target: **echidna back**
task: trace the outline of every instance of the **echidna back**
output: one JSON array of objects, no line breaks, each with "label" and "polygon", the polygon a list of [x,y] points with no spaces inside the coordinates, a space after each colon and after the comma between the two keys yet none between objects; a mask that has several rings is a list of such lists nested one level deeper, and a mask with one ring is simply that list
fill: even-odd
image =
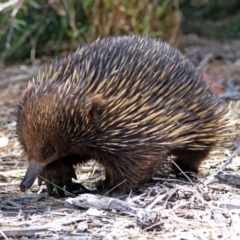
[{"label": "echidna back", "polygon": [[[213,96],[196,67],[183,55],[178,51],[167,44],[161,42],[150,38],[128,37],[117,37],[101,40],[79,49],[75,54],[72,66],[76,67],[81,80],[75,79],[76,83],[82,85],[82,91],[78,95],[98,94],[102,94],[103,98],[109,100],[106,114],[102,114],[102,121],[103,125],[100,127],[106,136],[112,137],[112,134],[124,144],[126,137],[126,144],[130,145],[130,140],[139,146],[139,139],[145,139],[142,144],[148,144],[167,145],[171,147],[187,147],[191,149],[199,149],[214,145],[219,140],[223,139],[222,134],[225,124],[225,120],[224,116],[226,112],[221,108],[218,100]],[[121,134],[125,131],[125,135]]]}]

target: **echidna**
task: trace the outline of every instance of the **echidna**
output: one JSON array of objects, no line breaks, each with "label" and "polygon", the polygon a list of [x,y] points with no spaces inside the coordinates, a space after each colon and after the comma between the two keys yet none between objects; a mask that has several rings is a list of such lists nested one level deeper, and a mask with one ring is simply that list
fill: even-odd
[{"label": "echidna", "polygon": [[[94,159],[104,166],[106,175],[106,187],[111,188],[118,185],[117,190],[125,192],[138,187],[143,183],[151,178],[158,166],[162,163],[171,155],[176,156],[175,161],[182,170],[197,172],[199,165],[208,155],[211,149],[226,140],[227,112],[208,87],[196,67],[181,53],[167,44],[150,38],[134,36],[117,36],[103,39],[81,47],[58,61],[54,61],[47,69],[39,73],[38,77],[30,83],[20,98],[17,109],[17,132],[20,143],[27,155],[29,163],[28,169],[20,187],[22,191],[29,189],[39,174],[56,184],[71,190],[72,177],[76,177],[73,166]],[[175,167],[175,173],[180,171]]]}]

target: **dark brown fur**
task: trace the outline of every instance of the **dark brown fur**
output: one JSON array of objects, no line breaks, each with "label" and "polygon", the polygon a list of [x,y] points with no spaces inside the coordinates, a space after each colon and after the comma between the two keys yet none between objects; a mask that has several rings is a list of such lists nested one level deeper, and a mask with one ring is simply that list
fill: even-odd
[{"label": "dark brown fur", "polygon": [[[28,156],[29,166],[27,173],[21,184],[21,191],[30,188],[38,174],[60,185],[71,189],[71,178],[75,177],[73,166],[94,159],[104,166],[106,174],[105,187],[110,188],[120,185],[116,189],[125,192],[138,187],[143,183],[151,178],[158,166],[165,161],[171,155],[175,155],[175,161],[183,171],[190,171],[197,172],[200,164],[208,155],[210,150],[214,147],[225,142],[227,136],[226,127],[228,123],[225,110],[207,87],[197,69],[178,51],[166,44],[156,40],[132,36],[133,37],[115,37],[104,39],[82,47],[58,61],[53,62],[49,68],[39,74],[38,78],[29,84],[19,101],[17,115],[17,131],[20,142]],[[173,167],[178,175],[179,170]]]},{"label": "dark brown fur", "polygon": [[[211,151],[207,149],[205,150],[201,150],[197,151],[176,149],[171,152],[172,155],[176,156],[176,160],[175,158],[174,161],[177,165],[177,166],[173,164],[172,166],[174,171],[177,176],[182,173],[180,170],[184,169],[184,172],[189,172],[198,173],[198,170],[199,166],[203,160],[207,158],[210,152]],[[188,163],[191,162],[191,164]]]}]

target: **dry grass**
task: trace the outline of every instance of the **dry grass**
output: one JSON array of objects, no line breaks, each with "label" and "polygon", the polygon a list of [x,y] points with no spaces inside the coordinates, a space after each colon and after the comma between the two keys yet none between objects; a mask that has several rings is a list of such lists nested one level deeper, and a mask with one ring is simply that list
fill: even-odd
[{"label": "dry grass", "polygon": [[135,34],[145,35],[159,37],[177,46],[178,44],[181,21],[181,13],[179,9],[179,0],[170,1],[168,0],[157,0],[153,1],[137,0],[74,0],[70,1],[62,0],[41,1],[33,0],[21,0],[17,1],[13,0],[8,0],[5,5],[0,3],[0,11],[2,15],[0,23],[0,65],[7,61],[15,61],[19,59],[24,59],[29,57],[32,62],[36,62],[36,56],[59,54],[63,54],[71,50],[75,49],[81,44],[92,41],[100,37],[104,37],[112,35]]},{"label": "dry grass", "polygon": [[[160,169],[151,183],[147,183],[138,191],[122,198],[124,202],[106,199],[99,196],[100,202],[97,208],[90,202],[92,196],[84,200],[85,195],[81,195],[75,199],[72,205],[70,198],[60,199],[47,196],[45,186],[41,189],[35,184],[27,193],[20,193],[19,184],[25,173],[26,164],[21,157],[21,153],[15,136],[14,107],[18,96],[26,84],[26,78],[31,78],[31,74],[36,72],[36,68],[28,66],[11,66],[2,70],[0,77],[0,209],[0,239],[107,239],[236,239],[240,238],[240,190],[221,183],[217,180],[207,184],[208,177],[195,179],[194,183],[178,181],[170,171],[167,165]],[[201,166],[206,175],[210,176],[215,173],[222,163],[230,154],[230,148],[222,152],[214,152]],[[83,181],[88,187],[100,177],[101,169],[90,162],[88,166],[83,166],[78,169],[79,181]],[[239,101],[235,101],[231,106],[231,113],[236,122],[236,132],[239,128]],[[232,164],[227,167],[227,171],[239,171],[238,156]],[[84,206],[88,205],[87,209],[76,207],[80,202]],[[121,208],[113,209],[120,204]],[[228,77],[231,75],[228,68]]]},{"label": "dry grass", "polygon": [[150,1],[134,0],[112,1],[95,0],[97,1],[93,1],[93,6],[90,11],[83,3],[84,10],[91,28],[89,36],[90,41],[99,37],[103,37],[122,34],[138,34],[159,37],[172,44],[177,44],[178,42],[181,24],[181,14],[179,8],[179,1],[172,1],[160,0],[149,2]]}]

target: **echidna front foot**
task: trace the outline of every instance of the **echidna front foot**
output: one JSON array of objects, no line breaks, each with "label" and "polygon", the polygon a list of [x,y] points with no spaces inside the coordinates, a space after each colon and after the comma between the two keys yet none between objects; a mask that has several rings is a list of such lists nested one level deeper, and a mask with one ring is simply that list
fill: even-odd
[{"label": "echidna front foot", "polygon": [[209,149],[205,150],[191,150],[179,149],[175,149],[170,153],[175,156],[174,163],[173,162],[172,167],[177,177],[181,176],[185,177],[184,176],[182,173],[182,172],[191,173],[191,172],[198,173],[198,170],[199,166],[203,160],[205,160],[209,154],[210,150]]},{"label": "echidna front foot", "polygon": [[[73,163],[71,157],[65,157],[56,161],[45,166],[41,173],[40,172],[40,176],[38,179],[38,185],[40,186],[42,183],[42,181],[45,181],[46,183],[47,190],[50,196],[53,195],[54,191],[54,185],[55,185],[57,189],[57,193],[62,197],[64,197],[65,196],[63,188],[65,187],[66,191],[72,193],[73,189],[73,187],[72,178],[76,179],[75,168],[74,170]],[[44,179],[40,178],[43,177]],[[46,179],[47,181],[43,180]]]}]

